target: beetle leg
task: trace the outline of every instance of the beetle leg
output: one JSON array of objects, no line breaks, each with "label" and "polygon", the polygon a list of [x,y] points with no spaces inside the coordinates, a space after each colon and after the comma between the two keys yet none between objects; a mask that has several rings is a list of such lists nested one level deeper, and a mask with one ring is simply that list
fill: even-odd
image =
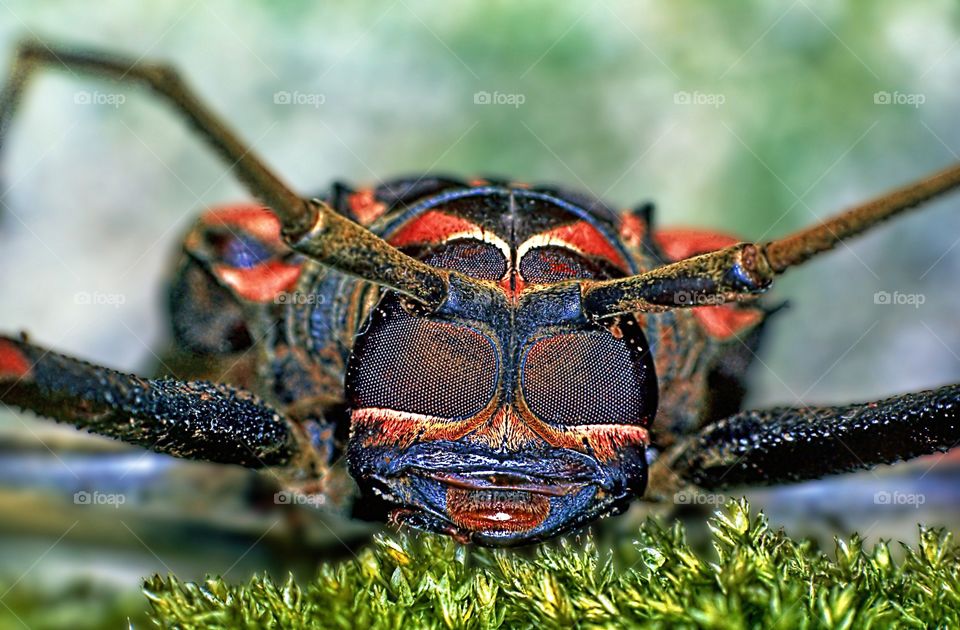
[{"label": "beetle leg", "polygon": [[776,275],[821,253],[831,250],[846,239],[855,236],[880,223],[950,191],[960,186],[960,165],[955,165],[918,181],[907,185],[844,212],[817,225],[768,243],[740,243],[711,252],[674,262],[631,277],[592,282],[582,282],[584,311],[594,317],[608,317],[636,311],[661,311],[673,308],[685,308],[751,299],[768,289]]},{"label": "beetle leg", "polygon": [[815,479],[826,475],[865,469],[952,448],[960,443],[960,385],[949,385],[938,389],[899,395],[881,401],[840,406],[790,407],[745,411],[710,425],[666,452],[651,471],[651,484],[655,476],[661,489],[669,486],[668,479],[694,484],[705,489],[718,489],[729,486],[784,483]]},{"label": "beetle leg", "polygon": [[144,85],[172,106],[230,168],[253,195],[264,202],[280,220],[284,239],[293,249],[324,264],[349,274],[392,288],[417,300],[429,308],[438,307],[446,297],[448,271],[438,270],[403,253],[358,224],[342,216],[322,201],[301,198],[271,171],[262,159],[195,95],[172,67],[94,50],[53,47],[29,41],[18,48],[10,76],[0,95],[0,144],[4,141],[29,77],[42,67],[49,66],[90,74],[122,82]]},{"label": "beetle leg", "polygon": [[288,464],[298,451],[292,427],[283,416],[250,392],[204,381],[183,381],[172,379],[143,379],[67,357],[19,340],[0,336],[0,402],[14,406],[97,433],[178,457],[258,468]]}]

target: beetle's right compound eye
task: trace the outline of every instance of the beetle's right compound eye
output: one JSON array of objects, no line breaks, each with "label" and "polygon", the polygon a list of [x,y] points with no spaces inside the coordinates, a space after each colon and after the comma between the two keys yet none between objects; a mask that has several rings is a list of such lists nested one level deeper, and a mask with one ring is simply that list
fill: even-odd
[{"label": "beetle's right compound eye", "polygon": [[497,353],[491,340],[481,332],[469,327],[412,315],[403,310],[398,300],[388,298],[377,308],[367,329],[356,341],[347,374],[347,393],[350,406],[354,409],[375,407],[450,419],[470,418],[483,410],[494,396],[499,370]]},{"label": "beetle's right compound eye", "polygon": [[539,419],[557,426],[576,426],[600,424],[622,424],[645,425],[651,421],[656,411],[658,400],[657,382],[651,355],[644,336],[634,317],[624,317],[617,323],[617,335],[600,326],[595,329],[547,336],[535,341],[528,349],[522,365],[521,388],[524,400],[531,413]]}]

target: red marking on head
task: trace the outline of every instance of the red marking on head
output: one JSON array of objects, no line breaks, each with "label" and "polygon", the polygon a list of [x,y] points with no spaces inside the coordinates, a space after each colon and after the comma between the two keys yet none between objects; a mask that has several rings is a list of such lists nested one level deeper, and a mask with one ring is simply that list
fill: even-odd
[{"label": "red marking on head", "polygon": [[498,409],[491,419],[469,435],[469,440],[473,443],[483,444],[493,449],[505,449],[511,451],[520,451],[542,441],[534,431],[514,411],[512,406],[507,405]]},{"label": "red marking on head", "polygon": [[652,418],[637,418],[637,424],[594,424],[575,426],[555,426],[536,417],[522,401],[519,407],[522,418],[534,433],[554,448],[563,448],[593,454],[598,460],[607,461],[617,458],[624,447],[640,445],[647,446],[650,442],[650,434],[646,427],[650,424]]},{"label": "red marking on head", "polygon": [[454,420],[404,412],[391,409],[368,407],[351,411],[351,432],[364,434],[363,446],[388,445],[403,448],[409,447],[416,441],[431,441],[435,440],[456,441],[472,430],[489,417],[489,414],[482,413],[477,416],[463,420]]},{"label": "red marking on head", "polygon": [[691,310],[699,323],[709,335],[717,339],[724,340],[739,334],[756,325],[763,319],[764,315],[760,309],[740,306],[733,304],[725,305],[696,307]]},{"label": "red marking on head", "polygon": [[469,490],[451,487],[446,491],[446,511],[451,520],[460,528],[474,532],[508,531],[513,532],[529,531],[543,523],[550,511],[550,500],[545,496],[530,492],[486,490]]},{"label": "red marking on head", "polygon": [[559,227],[544,233],[549,239],[563,242],[586,255],[601,258],[625,271],[629,268],[627,262],[621,254],[604,235],[586,221],[578,221],[573,223]]},{"label": "red marking on head", "polygon": [[0,338],[0,378],[11,378],[18,379],[22,378],[28,374],[30,370],[30,362],[18,347],[14,343]]},{"label": "red marking on head", "polygon": [[641,217],[632,213],[627,213],[622,216],[620,228],[620,236],[627,245],[631,247],[638,248],[642,246],[647,228],[646,221]]},{"label": "red marking on head", "polygon": [[678,260],[724,248],[740,242],[738,238],[725,234],[705,230],[691,229],[674,229],[654,232],[654,239],[669,260]]},{"label": "red marking on head", "polygon": [[[609,461],[615,459],[624,447],[638,445],[648,446],[650,439],[648,430],[642,426],[619,424],[597,424],[556,428],[538,421],[532,425],[533,430],[552,446],[558,448],[564,448],[584,452],[587,444],[591,453],[600,461]],[[643,425],[649,424],[649,418],[637,419]]]},{"label": "red marking on head", "polygon": [[300,273],[300,266],[274,260],[261,263],[246,269],[222,265],[214,265],[214,272],[221,281],[231,288],[238,296],[250,301],[262,303],[273,301],[279,295],[294,288]]},{"label": "red marking on head", "polygon": [[500,280],[499,286],[504,293],[511,299],[515,299],[526,289],[527,284],[521,276],[514,270],[510,270],[505,277]]},{"label": "red marking on head", "polygon": [[202,222],[210,226],[225,227],[229,229],[240,229],[265,242],[272,243],[281,242],[281,225],[276,216],[268,208],[252,205],[237,205],[213,209],[204,213],[202,217]]},{"label": "red marking on head", "polygon": [[489,185],[489,181],[485,179],[479,178],[475,178],[468,181],[468,184],[473,187],[483,187]]},{"label": "red marking on head", "polygon": [[477,225],[462,218],[444,213],[437,210],[431,210],[410,220],[387,239],[394,247],[403,247],[409,245],[442,243],[450,237],[459,233],[474,231],[479,229]]},{"label": "red marking on head", "polygon": [[351,212],[361,225],[367,226],[371,224],[384,214],[387,209],[387,205],[375,198],[374,189],[363,189],[348,196],[347,203]]}]

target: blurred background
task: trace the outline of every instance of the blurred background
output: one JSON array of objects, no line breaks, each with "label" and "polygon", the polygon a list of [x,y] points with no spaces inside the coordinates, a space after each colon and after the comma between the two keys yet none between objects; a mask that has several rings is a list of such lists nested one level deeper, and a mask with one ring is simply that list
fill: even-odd
[{"label": "blurred background", "polygon": [[[432,3],[420,0],[342,3],[175,1],[156,3],[0,0],[0,58],[10,58],[16,42],[25,38],[106,47],[138,57],[167,60],[299,191],[320,192],[336,179],[360,185],[411,173],[500,174],[522,181],[559,183],[595,194],[622,208],[652,199],[659,225],[711,227],[755,240],[774,238],[956,161],[960,150],[960,3],[948,1],[659,2],[627,0]],[[32,84],[0,161],[0,330],[27,330],[36,342],[119,369],[149,373],[169,340],[164,291],[179,240],[204,205],[245,199],[245,193],[177,118],[143,92],[51,71]],[[137,591],[141,576],[172,571],[187,580],[217,573],[239,582],[258,570],[306,575],[324,558],[348,557],[371,530],[301,506],[276,505],[269,484],[245,471],[184,463],[126,448],[0,408],[0,623],[10,627],[55,625],[80,609],[115,599],[135,613],[144,605]],[[774,320],[751,377],[750,406],[858,401],[960,381],[960,291],[960,198],[954,195],[838,249],[780,280],[769,301],[790,303]],[[960,475],[949,457],[935,456],[910,464],[791,488],[750,492],[751,502],[794,536],[811,536],[828,548],[835,533],[914,541],[917,523],[960,527]],[[695,528],[719,496],[680,506]],[[19,612],[51,589],[65,595],[41,612]],[[609,526],[627,534],[644,512],[640,507]]]}]

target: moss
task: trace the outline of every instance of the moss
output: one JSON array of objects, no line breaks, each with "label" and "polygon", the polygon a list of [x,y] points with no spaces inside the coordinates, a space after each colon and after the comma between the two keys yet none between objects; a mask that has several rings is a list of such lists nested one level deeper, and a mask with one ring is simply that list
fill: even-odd
[{"label": "moss", "polygon": [[337,627],[349,628],[464,627],[611,627],[627,625],[658,627],[799,627],[872,628],[893,626],[960,626],[960,551],[947,532],[922,529],[918,548],[904,548],[903,559],[895,561],[886,542],[864,550],[860,537],[837,541],[833,558],[770,528],[763,514],[751,518],[747,502],[731,502],[710,521],[715,557],[705,558],[691,550],[679,523],[669,528],[648,520],[626,552],[600,551],[590,539],[566,540],[527,551],[466,548],[442,537],[422,535],[380,537],[353,560],[321,567],[316,578],[304,585],[257,576],[246,585],[232,585],[214,577],[199,585],[155,576],[144,585],[155,621],[162,627],[204,628]]},{"label": "moss", "polygon": [[135,590],[118,590],[112,585],[96,584],[88,580],[73,581],[65,584],[45,587],[26,579],[0,580],[0,628],[28,628],[32,630],[51,630],[65,628],[76,630],[91,630],[103,628],[124,628],[129,624],[138,628],[148,627],[147,608],[143,599]]}]

